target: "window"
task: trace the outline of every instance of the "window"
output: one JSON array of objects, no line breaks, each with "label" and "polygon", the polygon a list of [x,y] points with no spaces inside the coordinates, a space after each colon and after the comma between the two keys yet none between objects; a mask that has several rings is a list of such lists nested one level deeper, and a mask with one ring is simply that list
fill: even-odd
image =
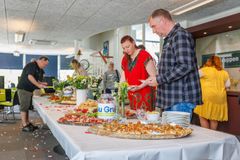
[{"label": "window", "polygon": [[143,35],[142,24],[137,24],[139,25],[135,25],[131,26],[131,34],[134,39],[135,39],[136,43],[136,45],[144,44],[143,43]]},{"label": "window", "polygon": [[157,63],[158,62],[158,58],[160,47],[160,43],[158,42],[154,42],[146,41],[145,44],[146,50],[149,52],[156,62]]},{"label": "window", "polygon": [[[151,27],[146,23],[144,24],[132,25],[131,28],[131,32],[132,36],[136,41],[136,45],[138,45],[143,44],[146,48],[146,49],[151,55],[155,60],[157,64],[158,63],[158,59],[160,51],[160,37],[156,34],[153,33]],[[145,39],[144,40],[143,35],[145,35]],[[144,25],[144,27],[142,26]],[[142,29],[144,28],[144,30]]]},{"label": "window", "polygon": [[67,76],[72,76],[74,71],[73,70],[70,65],[72,60],[74,57],[68,58],[66,58],[66,55],[60,55],[60,66],[59,79],[62,80],[66,80],[67,78]]},{"label": "window", "polygon": [[156,34],[153,33],[151,27],[146,22],[145,27],[145,46],[147,51],[151,54],[154,59],[155,59],[156,63],[158,62],[158,56],[160,52],[160,37]]}]

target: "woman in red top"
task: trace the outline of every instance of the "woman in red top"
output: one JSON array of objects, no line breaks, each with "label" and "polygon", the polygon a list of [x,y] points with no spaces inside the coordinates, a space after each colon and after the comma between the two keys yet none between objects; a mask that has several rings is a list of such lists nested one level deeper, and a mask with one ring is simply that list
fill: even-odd
[{"label": "woman in red top", "polygon": [[156,76],[156,68],[155,68],[153,60],[151,56],[148,52],[144,50],[140,50],[136,45],[135,42],[131,36],[127,35],[121,38],[121,47],[122,45],[124,55],[122,59],[122,65],[123,73],[122,71],[121,81],[125,81],[128,82],[129,86],[128,96],[130,103],[130,107],[135,110],[140,108],[144,108],[145,110],[150,111],[154,110],[155,94],[155,88],[148,86],[143,82],[150,76]]}]

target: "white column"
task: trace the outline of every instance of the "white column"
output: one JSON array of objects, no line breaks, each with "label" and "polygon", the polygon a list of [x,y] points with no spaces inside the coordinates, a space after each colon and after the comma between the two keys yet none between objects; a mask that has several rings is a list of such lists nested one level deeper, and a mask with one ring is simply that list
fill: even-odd
[{"label": "white column", "polygon": [[145,38],[146,40],[145,35],[145,24],[143,22],[142,27],[142,43],[145,47]]},{"label": "white column", "polygon": [[57,78],[59,81],[60,77],[60,73],[61,65],[60,67],[61,63],[61,56],[59,54],[57,57]]},{"label": "white column", "polygon": [[25,67],[26,63],[26,54],[23,54],[23,69]]}]

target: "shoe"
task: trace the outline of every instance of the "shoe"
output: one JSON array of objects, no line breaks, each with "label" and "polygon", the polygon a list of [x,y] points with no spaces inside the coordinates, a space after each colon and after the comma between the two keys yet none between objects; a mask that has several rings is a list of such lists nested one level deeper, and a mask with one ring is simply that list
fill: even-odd
[{"label": "shoe", "polygon": [[34,128],[32,129],[35,130],[39,129],[39,127],[34,125],[31,123],[29,123],[30,127]]},{"label": "shoe", "polygon": [[34,110],[34,106],[32,104],[29,108],[29,110]]},{"label": "shoe", "polygon": [[33,132],[34,130],[32,126],[28,124],[29,125],[24,126],[22,129],[23,132]]}]

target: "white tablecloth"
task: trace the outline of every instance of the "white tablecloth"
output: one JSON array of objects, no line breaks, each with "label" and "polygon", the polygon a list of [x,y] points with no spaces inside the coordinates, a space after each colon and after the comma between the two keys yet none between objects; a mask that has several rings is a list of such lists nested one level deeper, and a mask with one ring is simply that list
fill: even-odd
[{"label": "white tablecloth", "polygon": [[88,127],[65,125],[57,123],[57,119],[64,115],[64,111],[60,109],[55,109],[55,105],[50,103],[45,97],[33,97],[33,103],[43,120],[49,127],[53,134],[64,149],[66,153],[71,160],[240,160],[240,144],[235,136],[224,133],[206,129],[193,125],[192,127],[194,131],[190,136],[180,139],[162,140],[142,140],[120,139],[94,135],[85,133]]}]

